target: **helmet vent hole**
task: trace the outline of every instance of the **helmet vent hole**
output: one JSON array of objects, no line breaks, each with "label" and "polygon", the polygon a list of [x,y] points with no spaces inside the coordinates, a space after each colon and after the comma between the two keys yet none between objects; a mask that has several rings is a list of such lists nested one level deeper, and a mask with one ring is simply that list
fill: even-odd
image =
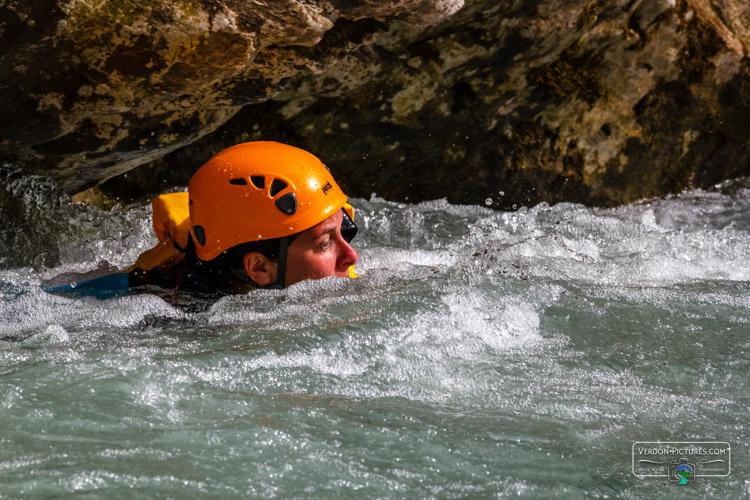
[{"label": "helmet vent hole", "polygon": [[265,180],[263,176],[251,176],[250,180],[255,187],[259,189],[263,189],[265,185]]},{"label": "helmet vent hole", "polygon": [[275,203],[278,209],[282,212],[287,215],[293,215],[297,210],[297,201],[296,197],[294,193],[287,193],[279,198]]},{"label": "helmet vent hole", "polygon": [[272,183],[270,189],[270,196],[273,197],[285,188],[287,187],[287,183],[281,180],[277,179],[275,179]]},{"label": "helmet vent hole", "polygon": [[205,245],[206,240],[204,228],[199,225],[197,225],[193,227],[193,232],[195,236],[197,241],[201,246]]},{"label": "helmet vent hole", "polygon": [[229,180],[229,183],[233,185],[247,185],[247,181],[243,178],[237,178]]}]

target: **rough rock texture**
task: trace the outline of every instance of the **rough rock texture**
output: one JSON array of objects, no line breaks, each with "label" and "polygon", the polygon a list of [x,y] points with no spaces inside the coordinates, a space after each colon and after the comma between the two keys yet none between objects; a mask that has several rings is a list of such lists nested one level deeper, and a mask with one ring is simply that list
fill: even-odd
[{"label": "rough rock texture", "polygon": [[348,1],[304,2],[289,0],[268,2],[236,0],[104,1],[69,0],[65,2],[11,1],[0,3],[0,44],[4,49],[0,62],[0,157],[11,158],[33,172],[49,173],[72,192],[159,157],[210,132],[233,116],[242,106],[264,101],[281,90],[283,81],[298,74],[318,74],[348,50],[348,45],[321,55],[314,48],[335,25],[377,19],[376,23],[397,19],[401,25],[423,27],[452,14],[464,4],[461,0]]},{"label": "rough rock texture", "polygon": [[312,1],[85,1],[69,0],[50,9],[46,1],[0,3],[0,43],[6,48],[0,57],[0,155],[31,172],[52,174],[71,194],[152,160],[157,160],[104,185],[114,197],[157,191],[167,184],[184,184],[193,170],[217,150],[240,141],[258,139],[286,141],[313,151],[330,166],[350,194],[363,197],[374,191],[387,198],[416,200],[445,197],[454,202],[480,203],[490,196],[498,207],[562,200],[609,205],[750,174],[750,5],[744,0],[488,0]]}]

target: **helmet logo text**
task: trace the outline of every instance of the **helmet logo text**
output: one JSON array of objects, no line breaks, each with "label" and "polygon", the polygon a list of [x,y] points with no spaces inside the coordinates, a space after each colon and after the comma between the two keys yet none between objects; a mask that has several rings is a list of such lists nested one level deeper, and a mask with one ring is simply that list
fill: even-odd
[{"label": "helmet logo text", "polygon": [[326,183],[322,188],[323,193],[326,195],[329,193],[327,192],[333,188],[333,186],[329,183],[331,182],[326,182]]}]

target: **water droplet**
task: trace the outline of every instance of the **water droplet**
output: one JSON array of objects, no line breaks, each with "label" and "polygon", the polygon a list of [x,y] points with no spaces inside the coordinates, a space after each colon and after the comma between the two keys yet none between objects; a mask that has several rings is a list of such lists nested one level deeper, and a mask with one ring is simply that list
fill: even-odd
[{"label": "water droplet", "polygon": [[505,195],[504,191],[499,191],[499,195],[502,196],[504,196]]},{"label": "water droplet", "polygon": [[262,239],[262,234],[258,234],[258,239]]},{"label": "water droplet", "polygon": [[485,204],[486,206],[490,206],[494,203],[493,202],[492,198],[489,197],[485,199]]},{"label": "water droplet", "polygon": [[512,207],[513,209],[517,209],[517,204],[513,204]]}]

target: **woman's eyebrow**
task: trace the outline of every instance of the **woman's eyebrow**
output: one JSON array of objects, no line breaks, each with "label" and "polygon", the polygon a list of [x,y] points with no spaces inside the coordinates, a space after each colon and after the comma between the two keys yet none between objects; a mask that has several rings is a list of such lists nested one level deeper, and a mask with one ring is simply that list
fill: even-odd
[{"label": "woman's eyebrow", "polygon": [[338,228],[335,226],[321,232],[317,237],[325,235],[329,233],[336,232],[334,231]]},{"label": "woman's eyebrow", "polygon": [[337,226],[334,224],[330,227],[322,226],[322,227],[313,231],[313,238],[316,239],[326,234],[336,230]]},{"label": "woman's eyebrow", "polygon": [[325,234],[335,230],[340,227],[340,223],[336,224],[333,220],[329,221],[326,221],[318,226],[313,227],[312,230],[313,238],[317,238]]}]

